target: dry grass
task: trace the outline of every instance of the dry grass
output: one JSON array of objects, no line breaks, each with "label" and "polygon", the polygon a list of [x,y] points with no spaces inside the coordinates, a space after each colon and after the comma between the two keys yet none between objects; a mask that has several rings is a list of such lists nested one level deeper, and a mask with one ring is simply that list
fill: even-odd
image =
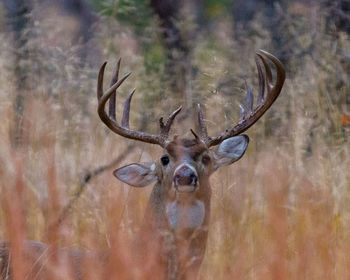
[{"label": "dry grass", "polygon": [[[267,116],[248,132],[251,140],[246,156],[233,166],[218,171],[212,178],[213,194],[210,233],[206,256],[201,269],[201,279],[350,279],[350,175],[349,171],[350,159],[349,131],[341,125],[342,107],[341,100],[349,91],[349,83],[337,88],[342,75],[347,77],[339,63],[333,40],[321,27],[316,26],[316,46],[311,55],[305,55],[302,61],[298,58],[291,59],[286,83],[281,96]],[[88,271],[87,279],[141,279],[141,270],[133,265],[132,248],[128,245],[135,235],[142,220],[150,189],[133,189],[116,180],[109,171],[92,179],[61,226],[55,223],[64,207],[75,192],[86,169],[90,170],[107,163],[118,156],[127,146],[127,141],[109,133],[99,120],[96,113],[95,87],[97,67],[83,67],[74,61],[76,51],[68,47],[59,50],[52,46],[43,46],[34,39],[31,44],[41,49],[40,56],[29,57],[35,61],[29,68],[29,77],[33,78],[29,89],[21,92],[25,97],[23,126],[24,130],[24,142],[20,148],[14,148],[11,142],[14,98],[18,92],[11,64],[12,49],[3,32],[0,36],[0,170],[0,240],[10,240],[15,279],[23,279],[34,270],[22,254],[23,240],[37,240],[53,245],[47,273],[48,279],[68,279],[72,276],[70,256],[57,259],[57,248],[68,247],[98,252],[110,247],[113,253],[107,266],[96,266],[93,257],[81,265]],[[262,31],[263,37],[248,38],[243,46],[224,36],[222,30],[213,36],[220,48],[214,48],[202,37],[194,53],[194,62],[201,72],[193,83],[193,95],[195,99],[205,98],[209,128],[213,133],[229,125],[236,116],[236,105],[232,99],[240,97],[237,88],[231,87],[237,96],[226,97],[224,92],[212,92],[219,79],[234,74],[254,77],[250,83],[256,83],[252,53],[259,48],[268,48],[269,36]],[[125,54],[124,70],[136,69],[133,76],[122,89],[121,100],[134,84],[147,84],[142,88],[145,92],[155,84],[162,84],[152,73],[147,76],[130,31],[122,29],[121,42],[103,40],[98,45],[104,56],[115,62],[118,53]],[[161,153],[158,148],[142,144],[121,163],[156,160]],[[145,110],[143,102],[152,100],[152,96],[139,93],[134,100],[132,111],[132,122],[135,128]],[[101,21],[99,40],[114,30],[118,30],[119,26]],[[348,36],[339,33],[338,43],[344,50],[350,47]],[[161,115],[158,104],[152,104],[153,116]],[[136,54],[132,57],[128,50],[123,50],[124,44],[131,45]],[[152,276],[150,261],[142,267]],[[36,73],[37,67],[45,68],[39,77]],[[160,107],[176,107],[164,101]],[[227,26],[225,18],[216,25]],[[210,110],[214,105],[225,110]]]}]

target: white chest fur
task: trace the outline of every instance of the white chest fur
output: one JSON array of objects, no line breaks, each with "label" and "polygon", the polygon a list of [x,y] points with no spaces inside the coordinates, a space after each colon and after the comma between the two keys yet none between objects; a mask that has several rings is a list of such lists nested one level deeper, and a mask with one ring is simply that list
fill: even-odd
[{"label": "white chest fur", "polygon": [[166,212],[168,220],[170,226],[175,229],[184,228],[197,228],[201,226],[204,220],[205,214],[205,210],[204,203],[199,200],[194,200],[190,203],[183,204],[175,200],[175,201],[168,203],[166,207]]}]

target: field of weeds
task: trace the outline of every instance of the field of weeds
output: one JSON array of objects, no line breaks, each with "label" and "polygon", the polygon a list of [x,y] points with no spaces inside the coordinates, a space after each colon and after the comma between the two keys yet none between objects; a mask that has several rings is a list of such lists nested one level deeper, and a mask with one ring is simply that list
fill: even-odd
[{"label": "field of weeds", "polygon": [[[182,103],[190,109],[175,123],[173,132],[191,137],[190,128],[194,127],[191,111],[192,104],[199,102],[205,107],[209,134],[218,134],[238,120],[239,110],[238,103],[245,98],[244,80],[257,91],[257,73],[254,60],[255,50],[264,49],[278,56],[284,54],[287,78],[280,97],[260,121],[248,131],[250,142],[247,152],[240,161],[215,173],[211,179],[213,194],[208,246],[200,272],[200,279],[350,279],[350,131],[346,118],[350,110],[350,44],[348,32],[327,28],[327,12],[320,5],[306,1],[301,7],[289,0],[286,9],[276,11],[284,16],[280,27],[285,37],[284,49],[275,49],[271,44],[274,34],[262,23],[262,14],[257,14],[250,24],[254,32],[237,38],[228,15],[215,18],[205,32],[199,32],[191,47],[191,70],[182,97],[174,93],[167,70],[156,21],[148,23],[144,34],[102,10],[96,12],[89,39],[81,42],[78,17],[60,11],[60,7],[36,0],[27,16],[28,22],[19,40],[10,26],[5,8],[1,1],[0,27],[0,239],[11,241],[14,279],[39,279],[23,256],[23,240],[37,240],[60,248],[67,247],[96,252],[111,248],[115,253],[110,264],[102,269],[94,262],[82,264],[89,273],[88,279],[143,279],[139,269],[132,266],[130,242],[137,234],[152,186],[138,190],[120,182],[112,174],[113,170],[128,163],[155,161],[161,156],[161,148],[124,139],[111,133],[97,116],[96,86],[98,69],[104,61],[108,61],[106,75],[109,80],[117,59],[122,56],[121,72],[134,72],[120,89],[117,101],[119,114],[127,94],[133,87],[137,88],[131,108],[131,127],[157,133],[159,117],[167,115]],[[47,279],[71,279],[70,258],[48,259]],[[179,28],[193,28],[184,21]],[[26,37],[19,46],[15,42]]]}]

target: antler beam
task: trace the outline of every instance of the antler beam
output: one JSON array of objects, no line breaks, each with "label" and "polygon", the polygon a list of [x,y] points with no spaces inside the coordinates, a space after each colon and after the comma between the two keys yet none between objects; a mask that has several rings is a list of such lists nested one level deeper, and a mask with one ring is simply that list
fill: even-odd
[{"label": "antler beam", "polygon": [[[246,83],[247,95],[247,103],[245,107],[240,104],[240,119],[237,124],[221,133],[220,135],[212,137],[208,135],[203,113],[199,105],[198,108],[198,121],[200,129],[200,134],[199,139],[209,147],[217,145],[228,138],[241,134],[255,123],[270,107],[279,95],[285,80],[285,72],[284,68],[279,60],[271,54],[260,49],[256,54],[256,63],[259,81],[259,87],[256,107],[254,109],[254,96],[251,88]],[[116,91],[129,76],[131,72],[126,74],[119,80],[120,59],[119,59],[114,73],[112,79],[110,87],[107,91],[103,92],[103,80],[106,62],[101,66],[98,77],[97,93],[98,103],[98,113],[102,121],[115,133],[127,138],[158,145],[165,147],[169,141],[169,132],[175,118],[181,110],[181,106],[170,114],[166,122],[164,122],[162,117],[159,121],[160,127],[160,134],[156,135],[129,129],[129,123],[130,105],[135,89],[130,92],[125,102],[122,118],[121,125],[119,125],[116,119]],[[276,72],[276,80],[273,84],[272,72],[267,60],[268,60],[275,66]],[[108,114],[106,113],[105,106],[109,99],[109,107]],[[265,88],[267,92],[265,97]]]},{"label": "antler beam", "polygon": [[[234,126],[226,130],[218,136],[212,137],[208,136],[204,120],[203,114],[199,106],[198,111],[198,119],[201,132],[201,140],[209,147],[217,145],[226,139],[240,134],[247,130],[250,127],[267,111],[277,98],[280,93],[285,80],[285,72],[284,68],[279,60],[271,54],[260,49],[256,54],[256,62],[259,80],[259,88],[257,102],[257,106],[253,110],[253,93],[250,87],[246,85],[247,91],[247,103],[246,108],[240,105],[240,121]],[[266,59],[270,60],[274,65],[276,69],[276,80],[273,84],[271,69]],[[266,84],[267,94],[265,98],[265,86]],[[261,64],[262,63],[265,71],[263,72]]]},{"label": "antler beam", "polygon": [[[105,62],[101,67],[98,76],[97,92],[98,104],[98,113],[101,119],[112,131],[121,136],[131,139],[153,144],[158,144],[164,148],[169,141],[169,134],[170,128],[177,114],[181,111],[181,106],[179,108],[169,115],[168,119],[164,125],[162,117],[160,120],[160,129],[161,131],[159,135],[155,135],[140,131],[132,130],[129,127],[129,117],[131,100],[136,89],[134,89],[130,92],[125,102],[123,112],[121,125],[120,126],[116,119],[116,111],[115,107],[116,91],[129,76],[130,76],[131,72],[127,73],[120,79],[118,79],[121,60],[119,58],[111,81],[111,85],[109,89],[104,92],[103,89],[103,83],[104,73],[107,62]],[[109,99],[109,114],[106,113],[105,106]]]}]

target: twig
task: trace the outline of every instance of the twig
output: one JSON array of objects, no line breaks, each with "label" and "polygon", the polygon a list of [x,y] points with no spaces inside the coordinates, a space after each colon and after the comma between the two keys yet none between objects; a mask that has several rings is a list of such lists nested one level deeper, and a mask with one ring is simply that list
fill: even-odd
[{"label": "twig", "polygon": [[64,220],[67,216],[67,215],[70,211],[73,205],[80,196],[85,189],[87,184],[95,177],[108,170],[109,170],[121,162],[136,146],[135,144],[131,144],[126,147],[126,148],[123,153],[121,153],[118,157],[108,164],[99,167],[93,170],[89,171],[89,170],[83,175],[79,185],[74,195],[63,209],[61,212],[57,221],[57,224],[60,225]]}]

